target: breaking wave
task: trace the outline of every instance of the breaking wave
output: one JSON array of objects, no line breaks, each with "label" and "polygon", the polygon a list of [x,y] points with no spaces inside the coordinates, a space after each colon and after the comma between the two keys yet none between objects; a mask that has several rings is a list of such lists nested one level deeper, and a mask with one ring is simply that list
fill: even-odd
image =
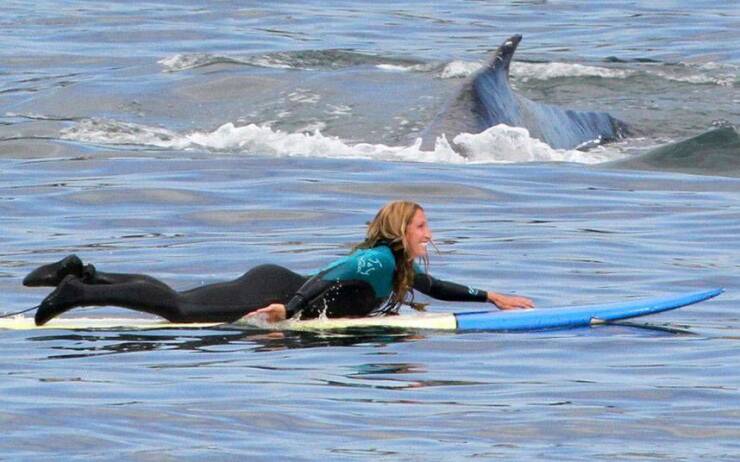
[{"label": "breaking wave", "polygon": [[[517,61],[511,64],[510,73],[513,78],[524,82],[534,80],[543,81],[562,78],[582,78],[587,77],[607,79],[626,79],[637,76],[644,75],[655,77],[670,81],[701,85],[707,84],[728,87],[734,87],[738,80],[737,67],[709,63],[698,65],[685,64],[666,66],[656,66],[639,70],[585,65],[574,63],[538,63]],[[483,66],[483,62],[452,61],[443,67],[439,74],[439,78],[448,79],[467,78]]]},{"label": "breaking wave", "polygon": [[163,68],[163,72],[177,72],[220,64],[233,64],[278,69],[310,70],[321,69],[336,69],[357,66],[376,66],[384,70],[425,72],[436,68],[438,64],[431,64],[416,60],[388,57],[384,57],[344,50],[311,50],[280,52],[244,56],[238,57],[204,53],[178,54],[157,61]]},{"label": "breaking wave", "polygon": [[407,146],[388,146],[383,144],[351,143],[334,136],[327,136],[318,131],[313,132],[289,133],[264,125],[251,124],[239,126],[229,122],[212,131],[194,131],[182,133],[162,128],[124,122],[100,119],[86,119],[73,126],[62,131],[61,137],[67,140],[102,145],[116,145],[177,150],[197,150],[280,157],[298,156],[332,158],[357,158],[381,160],[444,163],[509,163],[532,162],[573,162],[590,164],[613,160],[622,155],[615,151],[602,147],[585,152],[574,150],[556,150],[537,139],[531,137],[526,129],[501,125],[495,126],[479,134],[460,134],[452,140],[466,152],[465,156],[455,152],[444,137],[438,138],[434,151],[422,151],[420,139]]},{"label": "breaking wave", "polygon": [[[466,78],[481,68],[484,62],[456,60],[446,63],[426,62],[419,60],[380,56],[339,49],[277,52],[239,57],[205,53],[177,54],[158,61],[164,72],[177,72],[220,64],[243,65],[277,69],[311,70],[320,69],[336,69],[355,66],[374,66],[381,70],[393,72],[408,72],[435,73],[439,78],[446,79]],[[542,81],[564,78],[584,78],[625,79],[635,76],[647,75],[670,81],[701,85],[716,85],[726,87],[734,87],[738,81],[738,66],[730,64],[706,63],[690,63],[664,64],[657,62],[641,63],[641,69],[634,69],[573,63],[515,61],[510,68],[512,77],[521,81]],[[613,59],[609,62],[623,65],[628,63]]]}]

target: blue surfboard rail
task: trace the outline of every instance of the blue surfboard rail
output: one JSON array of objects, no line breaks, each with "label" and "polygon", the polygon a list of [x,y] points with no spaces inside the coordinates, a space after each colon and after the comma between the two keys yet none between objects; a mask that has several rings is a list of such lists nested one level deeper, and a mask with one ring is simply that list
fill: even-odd
[{"label": "blue surfboard rail", "polygon": [[540,308],[532,310],[497,311],[482,311],[455,313],[457,324],[457,331],[528,331],[588,326],[595,320],[606,322],[637,317],[671,310],[703,301],[717,296],[724,292],[724,289],[717,288],[709,290],[684,294],[677,296],[638,300],[618,303],[549,308]]}]

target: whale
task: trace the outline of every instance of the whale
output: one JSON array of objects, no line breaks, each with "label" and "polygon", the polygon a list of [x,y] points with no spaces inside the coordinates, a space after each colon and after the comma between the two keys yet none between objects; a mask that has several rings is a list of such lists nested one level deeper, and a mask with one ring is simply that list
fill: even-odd
[{"label": "whale", "polygon": [[664,145],[639,155],[632,156],[622,159],[600,164],[600,167],[623,169],[667,171],[692,174],[734,177],[740,177],[740,134],[734,126],[724,125],[688,139]]},{"label": "whale", "polygon": [[621,139],[629,135],[631,131],[627,124],[605,112],[578,111],[532,101],[513,91],[509,81],[509,71],[513,56],[522,39],[522,35],[514,35],[506,40],[489,58],[482,68],[470,76],[421,134],[421,151],[433,151],[439,137],[444,137],[455,151],[465,156],[465,148],[454,143],[454,138],[461,133],[477,134],[499,124],[527,129],[531,137],[539,139],[556,149],[582,149]]}]

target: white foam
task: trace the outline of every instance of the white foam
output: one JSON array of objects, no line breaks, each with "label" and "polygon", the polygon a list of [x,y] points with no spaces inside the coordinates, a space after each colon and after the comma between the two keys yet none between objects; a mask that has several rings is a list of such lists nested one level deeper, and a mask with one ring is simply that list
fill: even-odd
[{"label": "white foam", "polygon": [[740,70],[740,65],[729,63],[706,62],[697,66],[700,71],[715,74],[714,76],[709,76],[709,82],[720,86],[733,87],[738,83],[738,70]]},{"label": "white foam", "polygon": [[167,148],[183,149],[187,146],[181,142],[181,136],[176,132],[162,128],[98,119],[85,119],[75,126],[65,129],[61,133],[61,138],[65,139],[98,144],[125,145],[134,145],[153,146]]},{"label": "white foam", "polygon": [[233,58],[225,56],[206,54],[208,53],[196,53],[194,54],[178,54],[159,60],[158,64],[163,65],[163,72],[177,72],[207,66],[218,63],[247,64],[246,62]]},{"label": "white foam", "polygon": [[[272,56],[261,56],[250,59],[247,63],[257,66],[266,68],[281,69],[301,69],[300,67],[293,65],[289,63],[284,59],[280,57]],[[302,68],[305,70],[311,70],[306,68]]]},{"label": "white foam", "polygon": [[316,104],[320,101],[321,97],[320,95],[307,89],[297,88],[294,91],[287,95],[287,99],[292,102],[300,103],[305,104]]},{"label": "white foam", "polygon": [[327,104],[327,109],[328,109],[327,113],[330,115],[339,116],[346,116],[352,114],[352,107],[347,105],[342,104],[336,105],[331,104]]},{"label": "white foam", "polygon": [[376,68],[382,70],[390,72],[428,72],[436,68],[436,64],[431,63],[429,64],[412,64],[408,65],[396,64],[380,64],[376,65]]},{"label": "white foam", "polygon": [[[532,80],[544,81],[561,78],[593,77],[607,79],[625,79],[643,72],[649,75],[670,81],[700,85],[708,84],[729,87],[734,87],[738,79],[737,72],[738,66],[731,64],[709,62],[700,64],[682,64],[689,72],[672,72],[652,67],[641,71],[561,62],[538,63],[514,61],[510,69],[512,78],[525,82]],[[262,55],[243,59],[226,56],[201,53],[177,54],[157,61],[163,66],[165,72],[176,72],[221,63],[226,63],[258,66],[267,68],[290,69],[308,69],[290,61],[290,56],[276,55]],[[476,61],[467,61],[455,60],[445,65],[438,75],[443,79],[465,79],[483,67],[484,63]],[[386,64],[375,65],[378,69],[390,72],[430,72],[436,68],[436,64]]]},{"label": "white foam", "polygon": [[351,144],[337,137],[323,135],[320,131],[287,133],[269,126],[252,124],[237,126],[229,122],[212,131],[195,131],[183,134],[162,128],[107,120],[90,119],[64,130],[60,136],[65,139],[98,144],[151,146],[165,149],[184,150],[200,150],[281,157],[297,156],[331,158],[360,158],[393,161],[404,161],[442,163],[489,163],[560,162],[597,163],[619,157],[619,153],[601,147],[587,152],[573,150],[557,150],[538,140],[531,137],[526,129],[500,125],[492,127],[480,134],[461,134],[454,137],[454,142],[465,150],[464,156],[454,151],[445,137],[438,138],[433,151],[420,151],[421,139],[408,146],[389,146],[382,144],[358,143]]},{"label": "white foam", "polygon": [[[226,63],[257,66],[265,68],[280,69],[311,70],[310,63],[316,66],[321,66],[321,59],[305,60],[292,53],[278,53],[237,57],[223,55],[203,53],[191,53],[189,54],[178,54],[161,59],[157,62],[164,68],[164,72],[176,72],[219,63]],[[395,62],[377,64],[375,68],[390,72],[429,72],[439,67],[437,63],[402,64]],[[326,64],[332,66],[331,57],[326,57]],[[363,62],[360,54],[358,56],[358,64]],[[364,59],[371,59],[369,56]]]},{"label": "white foam", "polygon": [[199,58],[194,55],[186,55],[178,54],[173,56],[161,59],[157,63],[163,66],[166,72],[174,72],[194,67],[194,63],[199,62],[202,60],[203,55]]},{"label": "white foam", "polygon": [[[740,65],[729,63],[719,63],[710,61],[698,65],[698,68],[703,70],[710,71],[714,71],[721,70],[719,71],[738,73],[736,72],[740,69]],[[685,64],[690,66],[693,64]]]},{"label": "white foam", "polygon": [[454,143],[462,147],[468,156],[468,162],[489,163],[493,162],[504,163],[545,162],[572,162],[592,164],[614,159],[614,154],[602,149],[597,149],[586,152],[575,150],[569,150],[555,149],[536,138],[532,138],[525,128],[508,126],[501,123],[479,134],[459,134],[454,139]]},{"label": "white foam", "polygon": [[[699,85],[710,84],[728,87],[733,87],[737,81],[736,66],[712,63],[706,63],[695,67],[699,71],[687,74],[673,73],[653,68],[649,68],[643,71],[584,65],[575,63],[534,63],[517,61],[511,64],[510,73],[512,78],[525,82],[532,80],[546,81],[551,79],[566,78],[591,77],[606,79],[625,79],[637,75],[641,72],[666,80]],[[478,62],[452,61],[445,66],[438,76],[443,79],[467,78],[482,68],[483,64]],[[721,74],[715,73],[722,70]]]},{"label": "white foam", "polygon": [[537,63],[517,62],[511,66],[511,72],[513,76],[523,81],[534,80],[547,80],[559,78],[574,77],[594,77],[608,79],[624,79],[634,74],[634,71],[570,63]]},{"label": "white foam", "polygon": [[482,68],[483,64],[480,62],[452,61],[445,66],[439,75],[440,78],[445,79],[466,78]]},{"label": "white foam", "polygon": [[258,56],[244,59],[221,55],[216,55],[204,53],[194,53],[192,54],[178,54],[161,59],[157,62],[164,68],[163,72],[177,72],[211,65],[219,63],[226,63],[244,65],[250,65],[268,68],[291,69],[296,67],[286,62],[282,57],[276,56]]},{"label": "white foam", "polygon": [[654,71],[650,73],[662,79],[677,82],[701,85],[714,85],[726,87],[733,87],[737,79],[737,75],[733,74],[709,75],[701,73],[686,75],[680,75],[659,71]]},{"label": "white foam", "polygon": [[409,72],[413,69],[412,68],[408,66],[395,65],[389,64],[381,64],[376,66],[379,69],[387,71],[396,72]]},{"label": "white foam", "polygon": [[[568,77],[592,77],[622,79],[626,78],[633,74],[633,71],[586,65],[565,63],[531,63],[518,61],[513,63],[510,68],[511,76],[524,81],[533,80],[547,80]],[[446,65],[440,74],[440,78],[446,79],[457,78],[466,78],[482,68],[483,63],[478,62],[452,61]]]}]

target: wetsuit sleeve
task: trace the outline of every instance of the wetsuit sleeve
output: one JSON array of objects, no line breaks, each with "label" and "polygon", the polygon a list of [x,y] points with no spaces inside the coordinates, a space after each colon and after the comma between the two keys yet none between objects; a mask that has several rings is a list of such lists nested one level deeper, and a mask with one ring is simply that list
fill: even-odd
[{"label": "wetsuit sleeve", "polygon": [[486,291],[481,290],[448,281],[440,280],[422,272],[417,271],[414,280],[413,288],[423,293],[436,299],[447,301],[487,302],[487,295]]},{"label": "wetsuit sleeve", "polygon": [[286,305],[286,318],[290,318],[302,310],[314,299],[330,288],[333,284],[331,281],[325,280],[318,274],[308,279],[298,290],[290,301]]}]

